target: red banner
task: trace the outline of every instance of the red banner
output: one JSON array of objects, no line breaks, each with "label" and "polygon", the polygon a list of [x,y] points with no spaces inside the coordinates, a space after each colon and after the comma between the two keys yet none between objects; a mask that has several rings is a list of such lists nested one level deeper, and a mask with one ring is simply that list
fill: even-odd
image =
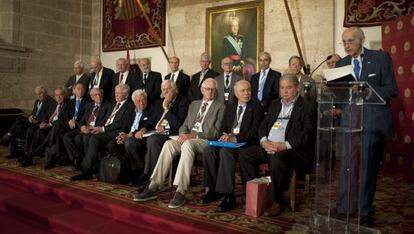
[{"label": "red banner", "polygon": [[414,101],[413,97],[414,93],[414,20],[414,14],[388,22],[382,23],[382,46],[385,51],[389,52],[393,60],[394,70],[399,91],[399,97],[391,101],[395,134],[391,142],[387,147],[383,166],[386,172],[397,173],[402,173],[407,180],[414,181]]},{"label": "red banner", "polygon": [[395,19],[401,16],[408,15],[414,12],[414,1],[410,0],[346,0],[345,4],[345,8],[344,27],[357,26],[363,27],[366,26],[374,26],[381,25],[383,22]]},{"label": "red banner", "polygon": [[[103,9],[103,22],[102,39],[103,51],[112,51],[153,47],[159,46],[159,44],[156,37],[160,37],[163,45],[165,45],[165,0],[104,0]],[[154,30],[151,30],[150,27],[141,11],[137,1],[141,1],[143,7],[151,22]]]}]

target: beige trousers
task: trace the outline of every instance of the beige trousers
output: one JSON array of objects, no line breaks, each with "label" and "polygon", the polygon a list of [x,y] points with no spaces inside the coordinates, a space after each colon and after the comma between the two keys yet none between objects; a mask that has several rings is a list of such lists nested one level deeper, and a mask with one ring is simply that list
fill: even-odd
[{"label": "beige trousers", "polygon": [[163,183],[166,177],[172,164],[173,159],[181,154],[179,162],[173,184],[177,187],[177,192],[184,194],[187,190],[189,186],[191,172],[195,156],[198,153],[202,153],[205,147],[207,147],[207,141],[202,139],[191,139],[186,141],[181,145],[175,140],[169,140],[165,142],[162,149],[158,160],[153,172],[151,176],[151,182],[149,186],[150,190],[158,190]]}]

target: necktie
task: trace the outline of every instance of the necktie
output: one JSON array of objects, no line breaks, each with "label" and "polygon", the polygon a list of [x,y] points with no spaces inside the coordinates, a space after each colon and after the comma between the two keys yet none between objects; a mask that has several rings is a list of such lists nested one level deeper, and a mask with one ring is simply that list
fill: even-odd
[{"label": "necktie", "polygon": [[225,87],[228,88],[230,83],[229,77],[228,73],[226,76],[225,83]]},{"label": "necktie", "polygon": [[139,126],[139,124],[142,114],[142,112],[138,112],[137,110],[133,124],[131,128],[130,132],[136,132],[134,131],[138,130]]},{"label": "necktie", "polygon": [[264,87],[266,76],[266,72],[262,70],[261,75],[259,81],[258,99],[260,101],[262,101],[263,97],[263,93]]},{"label": "necktie", "polygon": [[203,80],[205,75],[205,71],[202,70],[200,73],[199,82],[198,86],[199,85],[200,86]]},{"label": "necktie", "polygon": [[195,123],[200,122],[203,120],[204,114],[206,110],[208,103],[209,102],[204,102],[201,107],[199,112],[196,117],[195,122]]},{"label": "necktie", "polygon": [[171,74],[171,76],[170,80],[174,81],[175,82],[174,78],[174,74]]},{"label": "necktie", "polygon": [[[98,83],[99,76],[97,72],[96,75],[94,79],[93,86],[96,86]],[[121,75],[121,77],[122,77],[122,76]]]},{"label": "necktie", "polygon": [[147,74],[145,73],[144,72],[143,79],[143,83],[145,86],[147,78]]},{"label": "necktie", "polygon": [[94,125],[93,126],[96,124],[91,124],[95,122],[97,114],[99,110],[99,106],[100,105],[96,104],[95,105],[90,116],[89,116],[87,124],[90,126]]},{"label": "necktie", "polygon": [[359,80],[360,68],[361,70],[360,65],[360,64],[359,60],[355,59],[353,60],[354,66],[354,72],[357,80]]},{"label": "necktie", "polygon": [[239,123],[240,119],[240,118],[243,112],[243,106],[241,105],[239,105],[237,115],[237,120]]},{"label": "necktie", "polygon": [[120,74],[119,84],[121,84],[123,81],[123,73]]},{"label": "necktie", "polygon": [[59,113],[61,108],[61,104],[58,104],[56,107],[55,111],[53,113],[50,117],[49,119],[49,123],[52,123],[54,120],[56,116],[58,116]]},{"label": "necktie", "polygon": [[42,103],[40,100],[37,104],[36,116],[37,118],[40,113],[42,104]]},{"label": "necktie", "polygon": [[75,110],[74,114],[73,119],[76,119],[79,111],[80,105],[81,100],[77,99],[76,102],[75,106]]},{"label": "necktie", "polygon": [[115,116],[117,112],[120,107],[120,102],[118,102],[114,108],[113,111],[107,120],[105,124],[105,126],[110,125],[112,123]]}]

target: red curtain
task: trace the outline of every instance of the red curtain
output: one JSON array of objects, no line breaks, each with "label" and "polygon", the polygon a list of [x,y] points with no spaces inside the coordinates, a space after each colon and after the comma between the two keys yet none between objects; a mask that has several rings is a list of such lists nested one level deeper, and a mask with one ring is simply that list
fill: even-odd
[{"label": "red curtain", "polygon": [[[155,37],[160,37],[163,45],[165,45],[165,0],[103,0],[103,22],[102,39],[103,51],[113,51],[131,49],[135,49],[160,46]],[[153,26],[153,32],[150,28],[139,7],[137,1],[140,1]]]},{"label": "red curtain", "polygon": [[406,180],[414,181],[414,101],[413,97],[414,93],[414,13],[382,24],[382,45],[384,50],[391,54],[393,61],[394,70],[399,91],[399,97],[391,101],[393,116],[393,121],[395,133],[391,143],[387,145],[384,163],[384,168],[386,172],[393,173],[402,173]]}]

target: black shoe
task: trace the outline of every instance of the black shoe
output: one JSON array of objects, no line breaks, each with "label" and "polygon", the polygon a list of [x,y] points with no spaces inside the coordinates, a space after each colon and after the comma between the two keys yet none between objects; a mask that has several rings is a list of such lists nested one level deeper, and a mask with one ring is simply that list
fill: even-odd
[{"label": "black shoe", "polygon": [[18,160],[17,161],[20,163],[22,163],[25,159],[25,157],[20,157],[16,159]]},{"label": "black shoe", "polygon": [[26,159],[22,161],[21,164],[22,167],[27,167],[33,165],[33,164],[32,160]]},{"label": "black shoe", "polygon": [[91,173],[90,173],[83,172],[79,174],[71,177],[70,180],[74,181],[83,180],[91,179],[93,178]]},{"label": "black shoe", "polygon": [[373,222],[372,215],[369,215],[365,216],[360,216],[360,225],[362,226],[369,227],[373,227]]},{"label": "black shoe", "polygon": [[237,207],[236,200],[234,194],[228,194],[230,195],[226,195],[223,201],[221,202],[216,211],[219,212],[227,212]]},{"label": "black shoe", "polygon": [[146,188],[145,187],[149,185],[149,176],[147,174],[143,173],[140,177],[136,183],[137,185],[137,189],[138,191],[142,191]]},{"label": "black shoe", "polygon": [[11,155],[9,155],[4,158],[9,159],[13,159],[18,158],[18,156],[10,154]]},{"label": "black shoe", "polygon": [[9,143],[11,136],[8,132],[7,134],[6,134],[1,138],[0,139],[0,144],[3,145],[7,145]]},{"label": "black shoe", "polygon": [[217,201],[219,198],[220,200],[221,194],[218,193],[214,191],[209,191],[201,197],[200,202],[202,204],[206,204]]},{"label": "black shoe", "polygon": [[53,168],[56,166],[52,163],[47,163],[44,167],[45,170],[48,170]]}]

